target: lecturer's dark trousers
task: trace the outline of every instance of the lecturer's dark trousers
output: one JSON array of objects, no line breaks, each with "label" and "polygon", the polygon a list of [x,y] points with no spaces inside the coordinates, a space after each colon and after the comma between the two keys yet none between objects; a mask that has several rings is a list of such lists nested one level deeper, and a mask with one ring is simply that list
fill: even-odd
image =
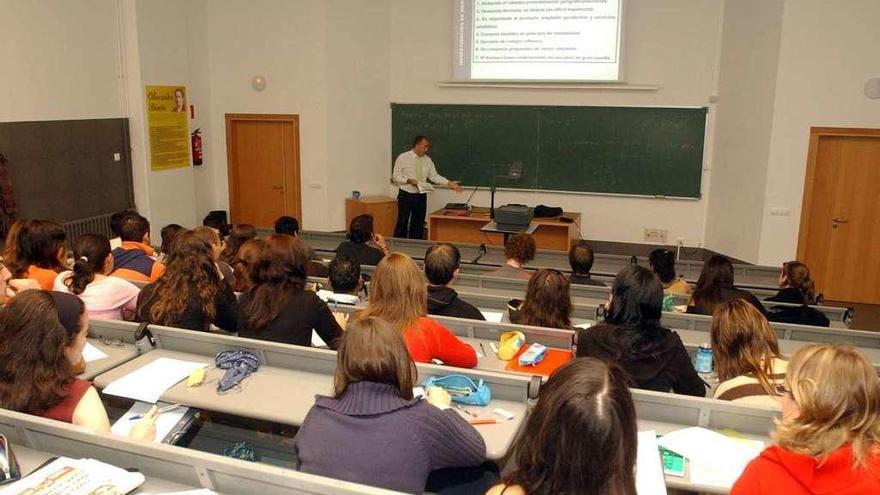
[{"label": "lecturer's dark trousers", "polygon": [[398,198],[398,216],[393,237],[405,238],[422,239],[424,234],[424,225],[426,213],[427,194],[423,193],[409,193],[399,189]]}]

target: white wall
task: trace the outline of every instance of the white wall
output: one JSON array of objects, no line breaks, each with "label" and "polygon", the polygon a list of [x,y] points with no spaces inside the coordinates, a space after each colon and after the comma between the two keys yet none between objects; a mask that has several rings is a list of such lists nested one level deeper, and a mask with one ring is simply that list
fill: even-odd
[{"label": "white wall", "polygon": [[706,244],[715,250],[743,260],[757,260],[759,251],[775,91],[784,0],[739,0],[725,2],[721,60],[720,65],[718,102],[716,109],[715,144],[706,229]]},{"label": "white wall", "polygon": [[[451,79],[452,2],[432,0],[391,0],[391,102],[420,103],[679,106],[707,106],[710,96],[714,94],[722,15],[723,2],[699,0],[629,0],[626,5],[625,60],[626,79],[633,83],[657,84],[661,89],[653,92],[574,90],[467,89],[438,87],[437,82]],[[567,210],[583,212],[582,233],[585,238],[643,243],[643,228],[660,228],[668,230],[668,242],[674,244],[677,237],[683,237],[687,245],[696,245],[703,242],[706,200],[669,200],[526,192],[500,192],[495,200],[502,204],[511,201],[560,206]],[[430,195],[429,210],[442,206],[446,201],[464,200],[450,191]],[[473,202],[478,205],[489,205],[488,193],[478,192]],[[705,156],[711,157],[711,139]],[[708,177],[707,172],[703,179],[705,193]],[[444,164],[438,163],[438,169],[442,173]]]},{"label": "white wall", "polygon": [[[876,22],[880,17],[880,3],[875,0],[849,0],[845,2],[827,2],[819,0],[787,0],[784,8],[779,63],[763,217],[763,224],[758,262],[762,264],[777,264],[795,257],[797,244],[810,126],[880,127],[880,100],[867,100],[863,94],[863,85],[868,78],[880,76],[880,59],[877,49],[880,44],[880,31]],[[791,216],[773,216],[769,214],[771,208],[786,208],[791,210]]]},{"label": "white wall", "polygon": [[117,79],[118,54],[116,13],[113,3],[106,0],[82,0],[75,2],[67,0],[0,0],[0,73],[0,121],[24,121],[111,118],[123,116],[121,108],[121,86]]}]

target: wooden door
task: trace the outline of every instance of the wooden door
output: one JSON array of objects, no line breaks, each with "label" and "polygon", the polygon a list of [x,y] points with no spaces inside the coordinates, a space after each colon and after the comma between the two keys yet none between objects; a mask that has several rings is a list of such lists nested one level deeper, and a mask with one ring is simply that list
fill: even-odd
[{"label": "wooden door", "polygon": [[809,266],[818,288],[828,300],[857,303],[880,304],[880,130],[813,128],[811,137],[798,251],[798,257]]},{"label": "wooden door", "polygon": [[302,221],[299,152],[299,128],[297,115],[272,115],[226,114],[226,128],[231,223],[248,223],[261,227],[272,227],[279,216],[290,215]]}]

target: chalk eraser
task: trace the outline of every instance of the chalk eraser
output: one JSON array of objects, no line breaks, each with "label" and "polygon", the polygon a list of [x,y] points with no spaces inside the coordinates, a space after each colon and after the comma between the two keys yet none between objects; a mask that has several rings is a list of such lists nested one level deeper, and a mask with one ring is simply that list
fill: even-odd
[{"label": "chalk eraser", "polygon": [[492,412],[503,418],[507,420],[511,420],[514,418],[514,414],[502,408],[495,408]]}]

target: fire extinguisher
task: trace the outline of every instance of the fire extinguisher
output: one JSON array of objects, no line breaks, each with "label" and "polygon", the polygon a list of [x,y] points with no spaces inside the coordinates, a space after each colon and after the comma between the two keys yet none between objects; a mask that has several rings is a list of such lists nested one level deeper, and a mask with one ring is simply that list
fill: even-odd
[{"label": "fire extinguisher", "polygon": [[203,162],[202,141],[200,128],[196,128],[191,134],[191,138],[192,156],[193,165],[202,165]]}]

